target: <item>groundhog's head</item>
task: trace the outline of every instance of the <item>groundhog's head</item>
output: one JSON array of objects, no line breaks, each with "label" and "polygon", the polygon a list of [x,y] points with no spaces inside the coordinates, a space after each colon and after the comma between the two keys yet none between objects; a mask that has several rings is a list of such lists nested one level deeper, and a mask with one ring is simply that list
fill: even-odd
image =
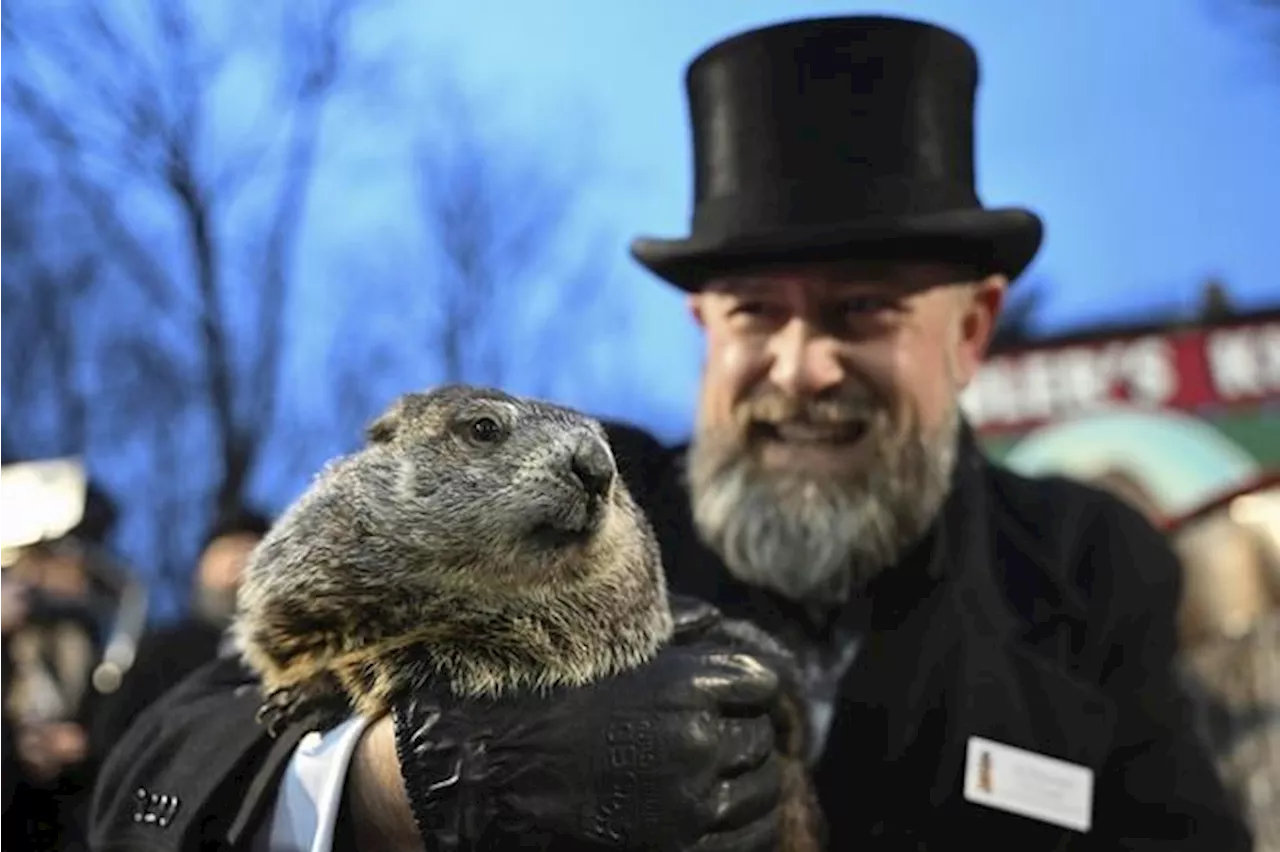
[{"label": "groundhog's head", "polygon": [[[622,482],[601,424],[569,409],[473,387],[451,386],[402,397],[369,427],[367,447],[330,465],[279,521],[256,550],[241,590],[237,637],[245,657],[273,688],[289,687],[327,667],[341,672],[345,683],[374,705],[422,667],[445,674],[460,694],[494,694],[510,689],[582,683],[644,662],[668,639],[672,626],[660,553],[652,531]],[[372,686],[365,681],[379,672],[389,676]]]},{"label": "groundhog's head", "polygon": [[362,463],[383,473],[370,479],[363,493],[364,510],[372,516],[379,535],[390,536],[428,556],[436,566],[470,572],[512,573],[512,580],[565,579],[606,556],[656,562],[649,529],[622,482],[602,425],[593,419],[564,407],[515,397],[497,390],[452,385],[401,397],[370,425]]}]

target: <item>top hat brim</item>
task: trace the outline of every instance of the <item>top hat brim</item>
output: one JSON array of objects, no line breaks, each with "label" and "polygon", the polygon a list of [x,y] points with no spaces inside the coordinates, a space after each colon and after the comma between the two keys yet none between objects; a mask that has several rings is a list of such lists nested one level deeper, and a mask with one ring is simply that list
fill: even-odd
[{"label": "top hat brim", "polygon": [[753,267],[792,263],[845,262],[863,260],[907,260],[963,263],[982,275],[1001,274],[1015,281],[1035,258],[1043,238],[1043,223],[1034,212],[1020,208],[983,209],[978,208],[910,216],[899,216],[841,224],[785,227],[761,233],[729,237],[695,234],[685,239],[637,238],[630,244],[633,257],[657,276],[687,292],[698,292],[714,277]]}]

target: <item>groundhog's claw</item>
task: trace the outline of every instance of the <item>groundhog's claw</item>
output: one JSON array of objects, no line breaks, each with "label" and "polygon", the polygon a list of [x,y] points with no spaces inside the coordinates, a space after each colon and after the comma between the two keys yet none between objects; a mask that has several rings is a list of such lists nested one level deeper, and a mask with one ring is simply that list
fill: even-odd
[{"label": "groundhog's claw", "polygon": [[274,738],[289,722],[298,717],[299,703],[295,697],[295,693],[287,689],[277,689],[267,694],[264,702],[260,707],[256,716],[257,722],[265,727],[270,737]]},{"label": "groundhog's claw", "polygon": [[292,688],[278,688],[268,693],[256,716],[258,723],[265,726],[269,735],[274,739],[286,726],[307,718],[312,730],[328,730],[345,719],[350,709],[344,697],[330,692]]}]

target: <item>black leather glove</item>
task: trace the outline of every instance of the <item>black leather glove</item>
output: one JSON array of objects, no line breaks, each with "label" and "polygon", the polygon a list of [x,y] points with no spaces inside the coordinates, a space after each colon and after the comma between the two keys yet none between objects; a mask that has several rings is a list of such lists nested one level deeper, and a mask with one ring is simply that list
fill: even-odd
[{"label": "black leather glove", "polygon": [[738,650],[719,630],[719,614],[713,607],[674,603],[678,631],[673,642],[645,667],[595,684],[542,697],[467,702],[419,692],[394,708],[396,740],[401,770],[417,824],[428,849],[590,849],[771,851],[778,845],[780,774],[771,715],[778,701],[779,677],[762,660]]}]

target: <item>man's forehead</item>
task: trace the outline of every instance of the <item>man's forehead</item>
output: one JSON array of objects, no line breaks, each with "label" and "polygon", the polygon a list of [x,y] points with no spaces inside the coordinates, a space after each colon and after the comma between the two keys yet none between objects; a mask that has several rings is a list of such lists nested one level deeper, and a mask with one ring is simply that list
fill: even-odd
[{"label": "man's forehead", "polygon": [[827,291],[860,290],[892,290],[906,293],[937,286],[974,280],[974,274],[960,265],[936,262],[880,261],[851,261],[835,263],[780,265],[739,270],[717,276],[708,282],[707,291],[738,295],[762,295],[798,286]]}]

